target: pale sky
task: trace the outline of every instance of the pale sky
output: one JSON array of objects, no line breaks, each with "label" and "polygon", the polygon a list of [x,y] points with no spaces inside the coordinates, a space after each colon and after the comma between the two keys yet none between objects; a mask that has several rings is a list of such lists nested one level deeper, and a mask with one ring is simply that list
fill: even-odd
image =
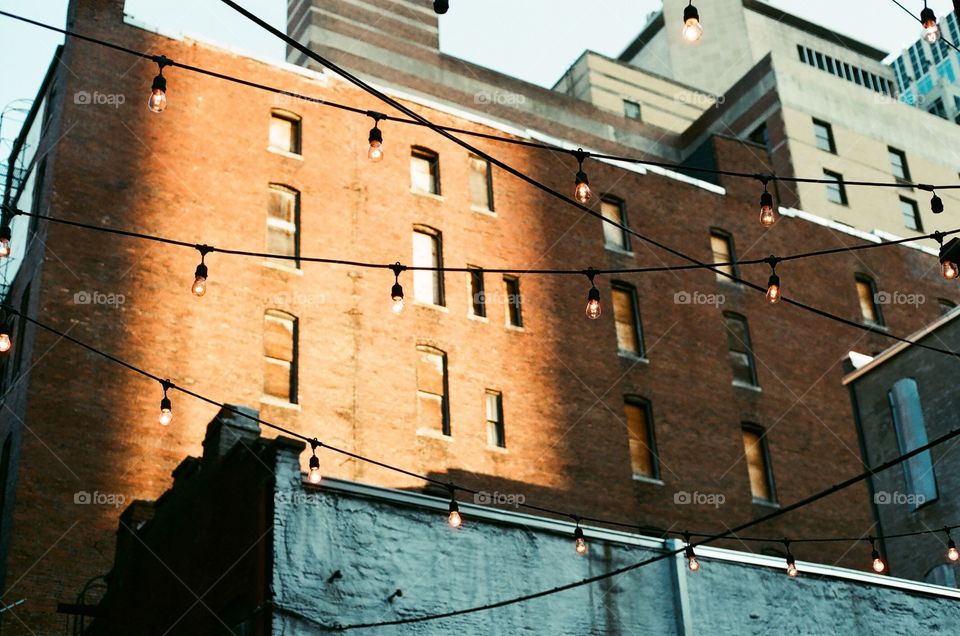
[{"label": "pale sky", "polygon": [[[440,18],[441,49],[446,53],[549,88],[584,49],[590,49],[614,57],[640,32],[648,14],[662,6],[659,0],[450,0],[450,12]],[[126,0],[126,13],[138,22],[154,26],[165,33],[186,34],[280,62],[285,52],[282,44],[216,0]],[[919,37],[919,24],[889,0],[767,0],[770,4],[888,51],[899,50]],[[12,100],[33,97],[61,37],[0,16],[0,69],[4,69],[0,87],[0,107],[25,105]],[[0,0],[0,9],[63,27],[67,0]],[[243,0],[242,5],[282,30],[285,25],[286,0]],[[7,141],[16,135],[18,113],[9,111],[4,117],[0,137]],[[709,38],[711,0],[697,0],[702,22]],[[933,0],[929,3],[939,16],[952,9],[952,0]],[[919,14],[923,4],[921,0],[900,0]],[[9,144],[0,145],[0,154],[5,158]]]}]

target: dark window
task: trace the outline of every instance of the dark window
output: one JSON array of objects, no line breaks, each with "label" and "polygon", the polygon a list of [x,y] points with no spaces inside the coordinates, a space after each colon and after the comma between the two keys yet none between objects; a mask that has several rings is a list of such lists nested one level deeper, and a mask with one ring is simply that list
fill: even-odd
[{"label": "dark window", "polygon": [[883,325],[883,320],[877,300],[877,294],[875,282],[869,276],[858,274],[856,277],[856,285],[862,318],[864,322],[876,325]]},{"label": "dark window", "polygon": [[20,303],[20,310],[21,316],[17,317],[16,334],[12,344],[15,350],[13,366],[11,374],[11,378],[17,378],[23,373],[22,368],[23,355],[25,354],[25,334],[28,323],[22,316],[29,316],[31,286],[29,283],[24,289]]},{"label": "dark window", "polygon": [[612,286],[612,296],[618,348],[619,351],[642,357],[645,355],[641,323],[636,290],[632,285],[620,282],[614,282]]},{"label": "dark window", "polygon": [[733,375],[734,383],[750,386],[757,386],[757,380],[754,357],[751,345],[747,320],[742,315],[726,312],[724,316],[728,342],[728,353]]},{"label": "dark window", "polygon": [[472,207],[482,210],[490,211],[494,211],[493,187],[491,166],[489,162],[479,157],[471,156],[469,160],[470,164],[470,181],[471,203]]},{"label": "dark window", "polygon": [[296,317],[285,312],[271,309],[264,314],[264,378],[263,391],[264,395],[280,399],[289,403],[297,403],[298,330]]},{"label": "dark window", "polygon": [[922,231],[922,225],[918,206],[916,202],[910,199],[904,197],[900,197],[900,203],[904,224],[906,228],[917,231]]},{"label": "dark window", "polygon": [[[430,228],[419,228],[414,230],[413,237],[413,267],[442,268],[442,242],[440,233]],[[414,298],[416,302],[440,306],[444,306],[444,288],[442,271],[429,270],[417,270],[413,271],[414,291]]]},{"label": "dark window", "polygon": [[[900,454],[905,454],[928,444],[927,433],[917,383],[913,378],[904,378],[894,383],[888,394],[889,401]],[[930,450],[926,450],[904,461],[902,465],[906,488],[908,495],[913,495],[913,507],[915,508],[938,498],[938,493],[933,464]]]},{"label": "dark window", "polygon": [[653,424],[652,408],[648,400],[634,396],[626,396],[624,408],[626,418],[632,470],[634,475],[655,479],[659,479],[660,473]]},{"label": "dark window", "polygon": [[910,182],[911,178],[906,156],[904,152],[888,146],[888,151],[892,172],[898,182]]},{"label": "dark window", "polygon": [[300,193],[295,190],[282,185],[273,184],[269,185],[269,196],[267,216],[267,249],[268,253],[284,256],[293,256],[294,260],[284,259],[284,263],[299,267]]},{"label": "dark window", "polygon": [[[735,254],[732,236],[723,230],[713,229],[710,237],[714,263],[732,263],[735,259]],[[723,265],[715,267],[720,271],[735,276],[740,277],[736,265]],[[720,280],[735,282],[718,273],[716,277]]]},{"label": "dark window", "polygon": [[817,67],[821,70],[825,70],[825,63],[823,55],[819,52],[815,52]]},{"label": "dark window", "polygon": [[623,100],[625,117],[636,120],[641,120],[641,107],[639,103],[628,100]]},{"label": "dark window", "polygon": [[836,154],[836,147],[832,127],[829,123],[820,120],[814,119],[813,122],[816,144],[819,149]]},{"label": "dark window", "polygon": [[752,142],[764,146],[768,154],[771,152],[768,126],[764,123],[759,126],[749,135],[748,139]]},{"label": "dark window", "polygon": [[773,476],[766,436],[763,429],[754,425],[744,424],[742,428],[742,433],[744,452],[748,470],[752,497],[756,501],[768,503],[775,503],[776,499]]},{"label": "dark window", "polygon": [[440,195],[439,157],[435,152],[422,148],[413,148],[411,154],[411,186],[413,191],[417,192]]},{"label": "dark window", "polygon": [[301,154],[301,119],[296,114],[284,111],[272,111],[269,132],[269,146],[274,149],[295,154]]},{"label": "dark window", "polygon": [[487,390],[485,396],[485,404],[488,440],[488,445],[492,447],[505,448],[505,428],[504,424],[502,394],[499,392]]},{"label": "dark window", "polygon": [[842,174],[827,170],[823,170],[824,178],[830,182],[826,184],[826,191],[828,200],[835,203],[843,205],[847,205],[848,201]]},{"label": "dark window", "polygon": [[447,363],[446,354],[442,351],[426,345],[418,345],[417,350],[418,358],[417,375],[418,424],[419,429],[437,431],[447,436],[451,434],[449,417]]},{"label": "dark window", "polygon": [[[610,196],[601,198],[601,213],[604,218],[622,226],[627,228],[627,224],[623,201]],[[626,231],[615,225],[604,222],[603,227],[605,245],[609,247],[613,247],[624,250],[629,251],[630,247],[629,237]]]},{"label": "dark window", "polygon": [[5,511],[6,499],[10,468],[10,460],[12,439],[13,435],[9,433],[5,439],[0,456],[0,523],[1,525],[4,518],[3,512]]},{"label": "dark window", "polygon": [[518,277],[514,276],[505,275],[504,280],[507,310],[507,318],[508,324],[517,327],[522,327],[523,325],[521,305],[522,301],[520,289],[520,281]]},{"label": "dark window", "polygon": [[478,317],[486,317],[486,303],[484,285],[484,274],[482,268],[468,267],[469,271],[469,279],[471,298],[471,315]]}]

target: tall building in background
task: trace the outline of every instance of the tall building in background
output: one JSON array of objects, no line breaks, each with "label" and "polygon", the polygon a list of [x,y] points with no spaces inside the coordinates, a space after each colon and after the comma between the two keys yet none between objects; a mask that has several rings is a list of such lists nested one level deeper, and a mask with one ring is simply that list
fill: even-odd
[{"label": "tall building in background", "polygon": [[948,44],[944,37],[956,45],[960,45],[960,29],[955,13],[948,13],[940,18],[939,25],[943,36],[935,44],[931,44],[923,38],[919,38],[891,62],[897,83],[901,101],[944,119],[960,124],[960,54]]},{"label": "tall building in background", "polygon": [[[585,318],[588,277],[523,275],[529,268],[612,270],[685,263],[548,196],[426,128],[381,120],[384,159],[372,164],[367,157],[372,118],[290,96],[294,92],[377,112],[384,104],[292,53],[288,64],[271,64],[191,40],[170,38],[124,21],[123,0],[73,0],[67,24],[82,33],[284,90],[278,95],[167,67],[168,108],[160,115],[144,108],[157,65],[69,38],[53,63],[10,164],[25,167],[5,191],[5,204],[60,219],[269,254],[263,259],[208,253],[208,291],[202,299],[189,294],[200,251],[16,216],[6,302],[19,311],[192,391],[254,410],[267,420],[349,451],[473,489],[524,496],[526,501],[597,518],[627,519],[649,537],[680,529],[718,531],[761,516],[863,471],[840,361],[853,349],[875,354],[891,344],[885,333],[913,333],[939,316],[937,299],[958,300],[957,284],[942,279],[933,241],[782,263],[783,292],[872,330],[864,331],[780,304],[708,270],[597,276],[603,314],[596,322]],[[776,141],[810,118],[785,105],[804,89],[859,105],[853,93],[883,97],[880,65],[870,89],[798,61],[777,90],[772,82],[786,72],[764,52],[729,89],[670,77],[631,77],[629,94],[641,108],[639,118],[577,95],[540,88],[440,53],[430,0],[290,2],[290,32],[437,123],[485,134],[684,164],[676,169],[587,160],[596,212],[708,263],[876,243],[887,235],[845,225],[811,199],[809,211],[781,205],[782,220],[768,230],[757,223],[760,185],[752,180],[705,176],[690,167],[804,175]],[[14,323],[14,351],[4,359],[0,451],[7,602],[27,601],[3,614],[5,629],[57,630],[56,601],[85,612],[111,572],[118,519],[125,502],[162,497],[184,456],[197,454],[216,408],[173,391],[174,420],[167,428],[158,423],[162,387],[20,319]],[[867,487],[861,483],[802,511],[758,526],[755,533],[772,536],[867,535],[875,526]],[[568,155],[474,137],[477,146],[563,193],[573,191],[576,161]],[[322,451],[325,475],[382,487],[422,491],[422,480]],[[468,269],[463,273],[403,272],[407,306],[399,316],[391,312],[391,271],[310,263],[304,257]],[[795,550],[801,560],[859,568],[869,559],[868,546],[814,543]],[[869,163],[875,148],[835,121],[837,154],[818,149],[837,171],[853,165],[855,141]],[[875,196],[877,224],[900,218],[895,193],[850,188],[850,209]],[[907,153],[918,179],[953,182],[942,166]],[[671,119],[667,102],[657,102],[661,120],[647,121],[657,91],[696,103]],[[768,122],[770,150],[719,125],[728,121],[747,131]],[[766,264],[729,271],[765,286]],[[945,224],[960,214],[955,193],[943,192]],[[892,122],[864,107],[862,119],[879,132]],[[678,37],[680,2],[665,9]],[[947,125],[893,100],[891,107]],[[863,174],[894,179],[889,166]],[[926,302],[899,302],[905,289]]]}]

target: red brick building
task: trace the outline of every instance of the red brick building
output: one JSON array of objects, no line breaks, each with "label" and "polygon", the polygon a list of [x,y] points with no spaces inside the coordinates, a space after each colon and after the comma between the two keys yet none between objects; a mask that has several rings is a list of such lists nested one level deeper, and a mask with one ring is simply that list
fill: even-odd
[{"label": "red brick building", "polygon": [[[583,316],[589,282],[584,276],[484,275],[485,317],[474,315],[469,274],[446,273],[441,282],[402,273],[408,303],[399,316],[391,311],[389,271],[208,254],[209,289],[202,299],[189,293],[198,252],[43,222],[32,227],[20,216],[14,228],[30,246],[8,291],[8,303],[79,339],[212,399],[258,408],[262,417],[345,449],[468,486],[578,513],[627,520],[648,529],[720,531],[820,490],[863,470],[840,361],[851,349],[880,351],[891,341],[782,305],[770,306],[761,294],[703,271],[597,277],[605,315],[593,322]],[[441,256],[444,266],[492,268],[621,268],[681,263],[631,238],[626,244],[589,217],[494,168],[489,177],[467,151],[424,128],[383,122],[385,158],[375,165],[367,159],[368,118],[168,68],[168,109],[158,116],[144,108],[156,66],[92,44],[68,40],[44,87],[44,101],[24,130],[44,130],[30,175],[39,185],[9,203],[52,216],[223,247],[383,263]],[[7,604],[26,597],[4,626],[50,632],[65,620],[54,614],[56,601],[74,602],[86,583],[108,573],[122,503],[162,494],[181,456],[199,453],[204,428],[218,409],[173,392],[174,423],[164,428],[157,423],[161,386],[29,325],[14,335],[18,358],[4,367],[5,404],[0,421],[10,446],[4,503]],[[789,254],[875,240],[788,213],[769,231],[757,225],[758,183],[726,178],[717,185],[662,171],[635,170],[589,161],[594,206],[617,202],[630,227],[706,262],[726,242],[737,259]],[[956,286],[941,280],[935,255],[899,246],[785,263],[779,269],[785,294],[852,320],[872,318],[894,333],[909,333],[939,316],[938,298],[957,299]],[[332,76],[272,65],[190,41],[169,39],[123,23],[122,0],[72,2],[68,24],[75,30],[176,60],[324,99],[382,111],[383,104]],[[769,536],[869,533],[873,526],[866,486],[858,486],[755,531]],[[569,156],[488,141],[476,145],[555,188],[572,191],[575,164]],[[532,92],[556,105],[659,147],[681,147],[681,139],[512,79],[510,90]],[[419,481],[323,451],[325,474],[392,487],[423,489]],[[717,136],[698,155],[727,170],[760,171],[757,146]],[[519,125],[590,148],[624,154],[633,150],[562,120],[534,118]],[[436,123],[503,135],[505,127],[477,123],[482,107],[464,110],[411,100],[405,102]],[[862,567],[866,549],[833,544],[797,549],[798,558]],[[924,302],[860,309],[857,275],[883,292],[920,294]],[[764,285],[770,270],[762,265],[739,272],[748,280]],[[722,505],[697,505],[693,493],[724,496]],[[743,441],[758,432],[763,440],[751,448],[752,481]],[[729,336],[747,324],[749,346]],[[77,98],[81,93],[120,96],[111,101]],[[508,301],[517,291],[519,284],[519,322]]]}]

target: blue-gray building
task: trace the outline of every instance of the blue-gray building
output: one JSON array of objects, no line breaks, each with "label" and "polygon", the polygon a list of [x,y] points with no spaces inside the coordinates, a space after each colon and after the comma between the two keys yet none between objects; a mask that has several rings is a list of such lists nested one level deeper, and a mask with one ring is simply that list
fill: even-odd
[{"label": "blue-gray building", "polygon": [[891,62],[895,76],[901,101],[925,110],[939,117],[960,123],[960,58],[960,54],[948,44],[946,40],[960,45],[960,25],[954,12],[948,12],[938,20],[942,36],[933,45],[921,37]]}]

